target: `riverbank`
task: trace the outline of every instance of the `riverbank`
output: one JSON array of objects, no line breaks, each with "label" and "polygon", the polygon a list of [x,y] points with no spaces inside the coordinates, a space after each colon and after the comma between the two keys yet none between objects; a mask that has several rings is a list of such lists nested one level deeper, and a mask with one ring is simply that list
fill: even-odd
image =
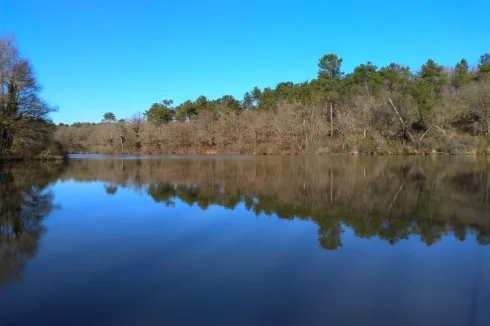
[{"label": "riverbank", "polygon": [[39,155],[33,156],[8,155],[0,155],[0,163],[5,162],[12,162],[33,161],[46,161],[59,162],[67,160],[68,156],[69,153],[61,152],[62,153],[50,152],[44,152]]},{"label": "riverbank", "polygon": [[327,150],[311,152],[307,151],[303,152],[281,151],[268,150],[263,148],[261,151],[236,151],[224,149],[206,148],[184,148],[167,151],[161,151],[155,150],[151,151],[141,150],[133,150],[125,151],[105,149],[98,151],[77,151],[69,152],[68,155],[75,154],[90,155],[94,154],[101,155],[189,155],[204,155],[208,156],[219,155],[244,155],[267,156],[299,156],[303,155],[324,156],[449,156],[453,155],[462,156],[485,156],[490,155],[490,148],[471,148],[467,150],[463,149],[448,151],[443,151],[432,149],[417,149],[407,146],[396,149],[372,150],[360,150],[354,149],[350,151],[331,151]]},{"label": "riverbank", "polygon": [[389,118],[385,126],[377,129],[358,130],[354,128],[351,132],[348,126],[334,128],[333,133],[322,119],[321,112],[317,112],[318,120],[311,118],[310,122],[299,119],[294,109],[308,109],[301,107],[297,108],[286,106],[275,112],[263,112],[247,111],[237,115],[232,114],[217,118],[210,123],[202,117],[194,121],[182,122],[173,122],[159,126],[143,121],[128,121],[113,123],[90,124],[77,126],[57,126],[54,137],[68,153],[127,154],[174,154],[183,155],[212,154],[253,155],[296,155],[300,154],[315,155],[349,154],[364,155],[431,155],[436,154],[485,155],[490,153],[488,135],[475,133],[471,129],[459,130],[455,127],[421,126],[401,127]]}]

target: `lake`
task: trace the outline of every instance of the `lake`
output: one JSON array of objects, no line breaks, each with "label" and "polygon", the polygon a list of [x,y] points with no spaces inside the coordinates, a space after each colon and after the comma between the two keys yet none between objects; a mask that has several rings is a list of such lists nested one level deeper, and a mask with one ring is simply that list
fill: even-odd
[{"label": "lake", "polygon": [[490,325],[490,173],[490,159],[474,157],[212,157],[189,157],[167,156],[153,157],[78,155],[64,164],[44,163],[9,163],[0,166],[0,325],[381,325]]}]

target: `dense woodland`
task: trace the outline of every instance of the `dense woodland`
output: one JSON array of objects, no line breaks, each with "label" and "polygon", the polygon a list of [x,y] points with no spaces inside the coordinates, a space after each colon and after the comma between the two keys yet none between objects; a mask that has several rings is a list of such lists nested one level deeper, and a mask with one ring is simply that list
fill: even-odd
[{"label": "dense woodland", "polygon": [[[446,235],[453,235],[462,241],[469,235],[474,235],[480,244],[490,244],[490,184],[489,163],[486,158],[474,157],[396,157],[384,158],[348,157],[340,156],[328,158],[305,156],[288,157],[260,157],[237,160],[208,159],[124,160],[72,160],[60,176],[60,180],[91,181],[103,181],[106,194],[116,197],[121,188],[131,189],[139,193],[151,196],[155,202],[168,206],[181,205],[192,205],[203,210],[215,205],[231,209],[241,206],[257,216],[276,216],[282,219],[299,219],[312,221],[318,225],[318,241],[322,248],[336,249],[342,246],[342,233],[348,228],[352,229],[358,237],[367,238],[377,237],[392,244],[415,236],[428,245],[433,245]],[[172,214],[171,210],[162,213]]]},{"label": "dense woodland", "polygon": [[70,126],[60,124],[56,131],[56,138],[70,153],[211,153],[256,154],[319,154],[342,153],[379,154],[443,153],[460,154],[490,154],[488,141],[490,136],[490,54],[483,54],[474,66],[463,59],[453,67],[445,67],[430,59],[416,71],[395,63],[380,68],[369,62],[359,65],[349,75],[342,71],[343,60],[333,53],[319,59],[317,79],[297,84],[290,82],[279,83],[275,88],[252,88],[240,101],[229,95],[213,100],[201,96],[194,101],[190,100],[175,106],[172,100],[164,100],[129,118],[120,119],[112,112],[105,113],[101,123],[75,123]]},{"label": "dense woodland", "polygon": [[13,37],[0,38],[0,159],[23,159],[27,158],[44,159],[62,159],[64,155],[60,144],[53,140],[55,125],[49,120],[49,113],[56,109],[39,97],[41,87],[36,78],[31,65],[29,61],[21,55],[15,44]]}]

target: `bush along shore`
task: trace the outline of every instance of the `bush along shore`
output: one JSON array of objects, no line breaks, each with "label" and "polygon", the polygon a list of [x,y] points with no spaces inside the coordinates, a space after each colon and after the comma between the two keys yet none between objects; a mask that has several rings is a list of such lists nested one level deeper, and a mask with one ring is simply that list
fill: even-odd
[{"label": "bush along shore", "polygon": [[15,44],[13,37],[0,38],[0,161],[32,159],[43,160],[63,160],[66,156],[61,143],[54,141],[54,134],[56,127],[49,119],[49,113],[57,110],[39,97],[41,87],[33,73],[33,69],[29,61],[21,55]]},{"label": "bush along shore", "polygon": [[394,154],[490,154],[490,55],[484,53],[472,67],[464,58],[453,67],[445,67],[430,59],[416,71],[395,63],[379,68],[370,62],[359,65],[349,75],[342,72],[342,59],[332,53],[319,59],[317,79],[301,83],[283,82],[272,88],[254,88],[238,100],[228,94],[214,101],[203,96],[174,106],[173,100],[164,100],[129,118],[119,119],[111,112],[104,113],[101,123],[80,123],[56,125],[55,138],[69,153],[166,154],[343,154],[389,155]]}]

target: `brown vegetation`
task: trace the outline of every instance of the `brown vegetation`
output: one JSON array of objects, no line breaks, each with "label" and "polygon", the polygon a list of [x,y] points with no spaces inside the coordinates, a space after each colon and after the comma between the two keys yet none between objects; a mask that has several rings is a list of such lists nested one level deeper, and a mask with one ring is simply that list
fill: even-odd
[{"label": "brown vegetation", "polygon": [[[327,154],[340,153],[389,155],[394,154],[490,154],[488,143],[490,135],[490,77],[467,71],[464,85],[449,81],[456,72],[452,70],[444,71],[430,60],[421,71],[432,69],[439,72],[427,77],[422,72],[415,76],[403,76],[409,73],[408,68],[393,66],[376,71],[381,79],[366,80],[360,84],[356,84],[356,76],[339,80],[336,91],[322,92],[314,90],[319,87],[314,83],[288,86],[292,96],[281,99],[284,86],[279,85],[275,91],[260,93],[254,101],[255,106],[235,101],[227,106],[223,100],[209,101],[202,96],[195,102],[187,102],[172,110],[168,106],[173,102],[166,100],[165,104],[154,104],[150,122],[138,115],[129,119],[96,124],[78,123],[71,126],[59,125],[54,138],[71,153],[164,154],[185,154],[208,153],[269,155],[274,154]],[[308,96],[302,99],[295,95],[295,90],[305,88]],[[189,106],[196,112],[190,119],[188,114],[181,112]],[[272,104],[264,108],[269,92],[273,92]],[[174,119],[169,121],[173,113]],[[158,120],[159,113],[163,116]]]}]

